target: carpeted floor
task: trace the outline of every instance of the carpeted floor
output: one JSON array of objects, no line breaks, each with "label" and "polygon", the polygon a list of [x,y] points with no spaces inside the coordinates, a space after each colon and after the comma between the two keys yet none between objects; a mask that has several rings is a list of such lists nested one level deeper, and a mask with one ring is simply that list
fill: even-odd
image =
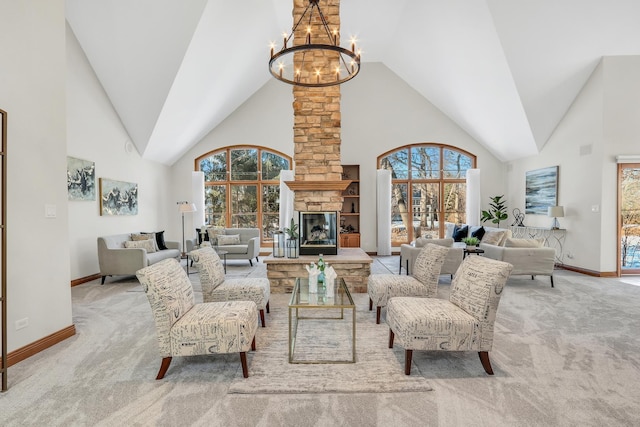
[{"label": "carpeted floor", "polygon": [[[146,297],[134,278],[109,279],[103,287],[96,281],[72,288],[74,319],[78,335],[9,368],[9,391],[0,395],[0,426],[123,426],[134,425],[201,426],[345,426],[349,425],[394,426],[436,425],[441,426],[631,426],[640,425],[640,278],[600,279],[561,270],[555,272],[555,288],[550,288],[548,278],[511,277],[499,308],[491,360],[496,375],[486,376],[476,353],[414,352],[415,375],[432,387],[432,391],[409,392],[343,393],[237,394],[229,391],[238,378],[239,361],[237,355],[175,359],[164,380],[154,381],[159,365],[153,322]],[[358,294],[358,322],[367,322],[383,331],[385,339],[378,345],[387,352],[402,354],[402,349],[387,350],[386,325],[375,325],[375,315],[366,308],[366,295]],[[264,263],[253,267],[241,262],[230,262],[227,275],[234,277],[265,275]],[[266,329],[282,327],[278,311],[286,311],[286,297],[274,295]],[[397,272],[397,257],[375,258],[372,273]],[[448,297],[449,279],[442,275],[439,297]],[[260,350],[260,334],[257,352],[249,357],[250,370]],[[199,289],[197,274],[192,275],[195,290]],[[402,360],[396,354],[398,369],[402,369]],[[267,330],[257,331],[265,338]]]}]

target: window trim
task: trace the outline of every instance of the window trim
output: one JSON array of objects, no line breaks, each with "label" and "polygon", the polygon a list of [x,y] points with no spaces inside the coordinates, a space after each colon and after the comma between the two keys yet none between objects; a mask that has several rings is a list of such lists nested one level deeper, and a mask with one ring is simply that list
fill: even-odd
[{"label": "window trim", "polygon": [[[265,247],[271,244],[271,240],[264,240],[263,219],[263,202],[262,198],[263,194],[263,185],[280,185],[280,180],[267,180],[263,179],[262,168],[262,156],[263,152],[273,154],[287,160],[289,164],[289,168],[293,168],[293,158],[286,154],[264,146],[246,144],[236,145],[220,147],[203,154],[194,159],[194,171],[201,172],[200,163],[207,158],[225,152],[226,162],[226,179],[218,181],[204,181],[205,188],[208,186],[221,186],[225,187],[225,223],[228,225],[232,224],[231,199],[231,189],[233,185],[257,186],[257,209],[256,222],[257,226],[261,231],[261,247]],[[257,150],[257,179],[253,180],[231,180],[231,152],[234,150]]]},{"label": "window trim", "polygon": [[[438,192],[439,201],[437,214],[439,218],[444,218],[445,213],[444,206],[444,194],[446,184],[459,183],[466,183],[466,177],[460,178],[445,178],[443,166],[444,149],[456,152],[471,158],[471,168],[476,168],[477,164],[477,156],[466,150],[451,145],[433,142],[422,142],[411,144],[403,145],[387,151],[377,157],[377,168],[380,169],[382,160],[392,154],[407,149],[408,153],[407,161],[408,171],[406,178],[392,179],[392,186],[395,184],[404,184],[407,188],[407,206],[409,206],[409,213],[413,218],[413,200],[412,185],[416,183],[424,183],[428,184],[437,183],[439,187]],[[431,178],[417,179],[412,178],[411,167],[412,148],[432,147],[438,148],[440,154],[439,177],[436,179]],[[391,241],[391,245],[395,244],[399,245],[404,243],[408,243],[415,240],[412,226],[407,231],[407,241],[403,242]],[[445,232],[444,222],[439,229],[439,237],[443,239]]]}]

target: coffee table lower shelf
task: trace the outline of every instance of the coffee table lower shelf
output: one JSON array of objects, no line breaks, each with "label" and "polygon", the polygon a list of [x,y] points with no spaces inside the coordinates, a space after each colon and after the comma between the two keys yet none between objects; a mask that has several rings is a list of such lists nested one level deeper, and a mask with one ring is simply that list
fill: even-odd
[{"label": "coffee table lower shelf", "polygon": [[[309,284],[307,278],[297,278],[289,305],[289,363],[296,364],[324,364],[355,363],[356,359],[356,307],[344,280],[340,278],[336,280],[334,297],[326,297],[326,290],[320,286],[317,293],[313,294],[309,293]],[[336,321],[345,320],[345,310],[348,316],[348,310],[351,310],[351,357],[347,359],[325,359],[320,357],[312,359],[295,359],[295,349],[299,322],[307,320],[317,320]],[[308,315],[319,312],[323,315]]]}]

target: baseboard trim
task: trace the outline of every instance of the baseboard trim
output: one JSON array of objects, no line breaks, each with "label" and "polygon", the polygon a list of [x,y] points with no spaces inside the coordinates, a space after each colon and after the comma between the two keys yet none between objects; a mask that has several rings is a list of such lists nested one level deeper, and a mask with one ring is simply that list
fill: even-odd
[{"label": "baseboard trim", "polygon": [[618,277],[617,272],[600,272],[596,271],[568,265],[563,264],[561,265],[556,265],[556,268],[562,269],[579,273],[594,277],[604,277],[602,278]]},{"label": "baseboard trim", "polygon": [[72,280],[71,283],[71,287],[72,287],[86,283],[97,279],[101,278],[101,275],[98,273],[92,275]]},{"label": "baseboard trim", "polygon": [[76,333],[75,325],[73,324],[61,330],[40,339],[32,343],[15,350],[7,354],[7,366],[9,367],[22,361],[56,344],[61,342],[70,337],[75,335]]}]

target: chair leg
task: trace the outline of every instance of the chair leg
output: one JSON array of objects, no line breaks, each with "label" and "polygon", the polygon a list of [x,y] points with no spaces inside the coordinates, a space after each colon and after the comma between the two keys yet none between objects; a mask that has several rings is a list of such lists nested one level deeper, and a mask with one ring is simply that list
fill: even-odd
[{"label": "chair leg", "polygon": [[264,309],[260,309],[259,311],[260,315],[261,325],[264,329],[265,326],[265,313]]},{"label": "chair leg", "polygon": [[554,286],[553,276],[551,274],[550,278],[551,284],[552,289]]},{"label": "chair leg", "polygon": [[252,341],[251,348],[252,351],[254,351],[256,350],[256,344],[255,335]]},{"label": "chair leg", "polygon": [[371,298],[369,298],[369,311],[372,311],[373,306],[373,302]]},{"label": "chair leg", "polygon": [[162,360],[160,369],[157,375],[156,380],[159,380],[163,378],[167,371],[169,367],[172,360],[172,357],[164,357]]},{"label": "chair leg", "polygon": [[269,302],[267,302],[266,307],[266,312],[269,313],[270,313],[270,306]]},{"label": "chair leg", "polygon": [[393,348],[394,338],[394,333],[390,328],[389,330],[389,339],[388,346],[389,348]]},{"label": "chair leg", "polygon": [[533,275],[532,275],[531,278],[533,281],[535,276]]},{"label": "chair leg", "polygon": [[376,324],[380,324],[381,312],[381,308],[382,307],[378,306],[376,308]]},{"label": "chair leg", "polygon": [[409,272],[409,261],[408,258],[405,262],[406,266],[405,269],[407,277],[410,273]]},{"label": "chair leg", "polygon": [[405,375],[410,375],[412,359],[412,350],[406,349],[405,350]]},{"label": "chair leg", "polygon": [[250,265],[251,266],[253,266],[252,261],[252,259],[249,259]]},{"label": "chair leg", "polygon": [[402,265],[402,259],[400,255],[399,260],[399,275],[401,275]]},{"label": "chair leg", "polygon": [[490,375],[494,375],[490,362],[488,352],[484,351],[482,352],[478,352],[481,362],[486,373]]},{"label": "chair leg", "polygon": [[247,365],[246,352],[240,352],[240,356],[243,374],[244,379],[245,378],[248,378],[248,369]]},{"label": "chair leg", "polygon": [[256,257],[256,262],[259,263],[259,257]]},{"label": "chair leg", "polygon": [[102,276],[101,279],[101,285],[103,285],[105,281],[106,277],[107,276]]}]

